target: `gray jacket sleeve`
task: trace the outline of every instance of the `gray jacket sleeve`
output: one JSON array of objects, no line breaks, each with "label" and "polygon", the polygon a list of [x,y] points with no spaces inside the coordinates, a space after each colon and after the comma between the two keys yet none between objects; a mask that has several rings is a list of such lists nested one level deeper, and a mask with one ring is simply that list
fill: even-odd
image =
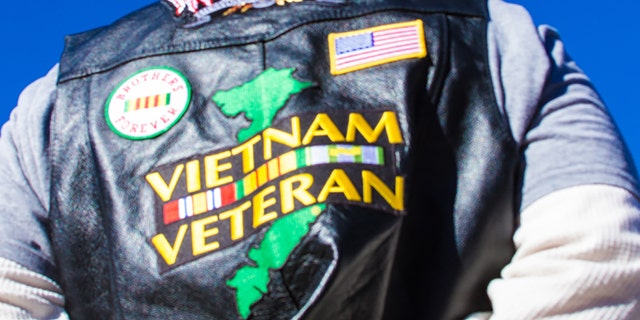
[{"label": "gray jacket sleeve", "polygon": [[546,26],[536,28],[529,15],[522,7],[497,0],[490,0],[491,21],[489,26],[491,63],[496,95],[523,155],[522,200],[519,224],[513,238],[517,250],[511,262],[502,270],[500,278],[492,281],[488,289],[494,312],[475,316],[493,319],[638,319],[640,315],[640,291],[636,285],[640,279],[640,232],[640,204],[638,200],[637,179],[631,158],[607,110],[589,80],[568,55],[556,30]]},{"label": "gray jacket sleeve", "polygon": [[49,117],[55,93],[55,87],[57,76],[57,65],[44,77],[34,82],[24,90],[19,99],[18,105],[12,112],[9,120],[2,128],[0,135],[0,235],[0,258],[11,260],[54,279],[56,272],[48,235],[49,183],[49,172],[47,154]]},{"label": "gray jacket sleeve", "polygon": [[520,6],[497,0],[490,0],[489,53],[493,80],[498,102],[509,123],[513,136],[522,149],[524,172],[522,179],[522,210],[547,194],[566,188],[588,184],[602,184],[621,188],[639,196],[637,175],[629,153],[607,109],[589,79],[567,53],[558,33],[552,27],[544,26],[537,28],[526,10]]}]

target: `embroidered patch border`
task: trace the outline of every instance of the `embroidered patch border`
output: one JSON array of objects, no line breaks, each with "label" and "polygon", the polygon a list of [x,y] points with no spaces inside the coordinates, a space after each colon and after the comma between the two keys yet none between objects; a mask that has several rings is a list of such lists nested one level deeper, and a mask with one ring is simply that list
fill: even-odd
[{"label": "embroidered patch border", "polygon": [[405,214],[404,178],[395,168],[397,153],[396,146],[405,144],[395,111],[383,110],[356,112],[305,113],[276,121],[267,129],[239,145],[224,147],[154,168],[143,177],[155,193],[156,233],[149,239],[159,256],[158,265],[161,274],[246,240],[276,220],[313,205],[328,204],[345,204],[377,209],[397,216]]},{"label": "embroidered patch border", "polygon": [[121,137],[132,140],[142,140],[156,137],[170,130],[182,117],[188,108],[191,100],[191,87],[189,81],[179,70],[166,66],[154,66],[137,71],[118,84],[109,96],[105,105],[105,120],[112,131]]},{"label": "embroidered patch border", "polygon": [[423,22],[419,20],[385,25],[364,29],[340,33],[332,33],[328,35],[329,50],[331,74],[338,75],[393,62],[414,58],[424,58],[427,53]]}]

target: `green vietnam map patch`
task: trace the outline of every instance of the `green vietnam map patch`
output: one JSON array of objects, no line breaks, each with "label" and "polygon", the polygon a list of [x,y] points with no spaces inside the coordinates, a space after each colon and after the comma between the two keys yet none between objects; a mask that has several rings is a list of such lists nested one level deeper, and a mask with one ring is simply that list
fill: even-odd
[{"label": "green vietnam map patch", "polygon": [[[379,106],[375,109],[368,105],[346,110],[326,108],[319,112],[315,101],[290,98],[316,85],[311,82],[295,79],[293,68],[278,69],[268,68],[249,81],[213,94],[211,100],[225,117],[244,117],[251,123],[230,133],[237,142],[156,166],[144,174],[144,179],[155,194],[156,231],[148,238],[157,255],[160,275],[209,255],[213,260],[216,254],[229,248],[247,248],[237,253],[242,262],[224,275],[224,291],[233,295],[239,316],[246,319],[266,308],[282,303],[283,295],[292,298],[290,312],[302,312],[315,294],[322,290],[321,279],[328,279],[332,272],[327,269],[333,256],[317,260],[313,256],[324,255],[325,244],[310,235],[314,226],[331,205],[361,206],[397,215],[404,214],[405,177],[396,170],[396,154],[405,142],[400,121],[393,106]],[[288,272],[308,263],[318,272],[310,277]],[[174,97],[158,94],[157,105],[174,101]],[[288,112],[284,115],[278,113],[289,103],[294,110],[307,110],[300,113]],[[299,252],[302,245],[309,245],[309,252]]]}]

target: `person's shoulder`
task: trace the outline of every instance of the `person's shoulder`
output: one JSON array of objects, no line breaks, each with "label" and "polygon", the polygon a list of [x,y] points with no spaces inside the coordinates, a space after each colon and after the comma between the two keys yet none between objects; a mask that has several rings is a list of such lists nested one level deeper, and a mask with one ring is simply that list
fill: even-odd
[{"label": "person's shoulder", "polygon": [[522,5],[504,1],[502,0],[488,0],[487,5],[489,14],[489,18],[494,21],[508,21],[517,22],[525,24],[529,24],[534,25],[533,21],[527,9]]},{"label": "person's shoulder", "polygon": [[53,98],[55,97],[56,84],[58,76],[58,64],[51,68],[47,74],[28,85],[19,96],[17,106],[13,111],[8,123],[19,126],[28,123],[34,122],[33,117],[42,117],[42,115],[49,113],[45,110],[51,107]]},{"label": "person's shoulder", "polygon": [[[133,11],[121,17],[110,24],[68,35],[65,40],[67,46],[71,45],[78,46],[84,43],[89,43],[98,40],[108,34],[111,36],[115,33],[122,32],[131,32],[138,33],[144,30],[152,29],[156,27],[160,24],[167,24],[167,21],[171,21],[175,17],[169,5],[166,5],[163,1],[159,1]],[[119,40],[127,40],[126,34],[122,34],[122,36]]]},{"label": "person's shoulder", "polygon": [[174,10],[163,2],[157,2],[132,12],[108,25],[91,30],[67,36],[65,40],[65,46],[60,63],[60,72],[59,79],[63,81],[89,73],[97,72],[108,69],[116,65],[141,56],[150,55],[157,51],[162,47],[171,45],[172,37],[180,26],[178,19],[174,14]]}]

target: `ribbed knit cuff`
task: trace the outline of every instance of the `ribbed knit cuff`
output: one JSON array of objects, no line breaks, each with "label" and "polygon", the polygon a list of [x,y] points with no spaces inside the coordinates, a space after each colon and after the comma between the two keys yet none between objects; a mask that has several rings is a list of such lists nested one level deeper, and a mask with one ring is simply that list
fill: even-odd
[{"label": "ribbed knit cuff", "polygon": [[69,318],[64,309],[64,299],[62,291],[58,285],[48,278],[32,271],[16,263],[6,259],[0,258],[0,319],[54,319],[61,320]]},{"label": "ribbed knit cuff", "polygon": [[640,203],[631,193],[623,189],[604,185],[586,185],[561,190],[550,194],[533,203],[521,214],[521,225],[513,237],[517,250],[511,263],[502,270],[502,278],[492,281],[488,289],[494,310],[493,319],[640,319]]}]

